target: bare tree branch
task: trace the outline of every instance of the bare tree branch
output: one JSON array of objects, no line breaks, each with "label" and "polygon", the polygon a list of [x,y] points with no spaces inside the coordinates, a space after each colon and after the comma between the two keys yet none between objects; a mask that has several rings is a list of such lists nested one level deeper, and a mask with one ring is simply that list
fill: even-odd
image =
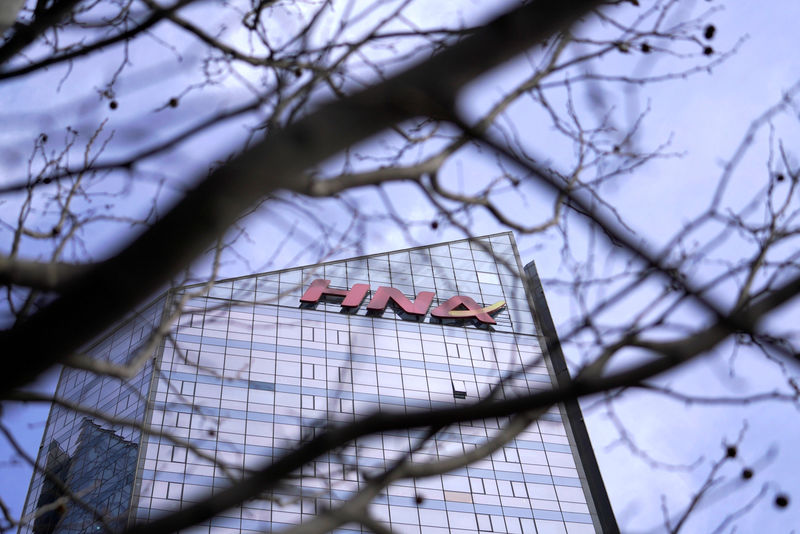
[{"label": "bare tree branch", "polygon": [[0,285],[15,285],[48,291],[58,291],[66,287],[73,281],[85,273],[92,267],[88,264],[84,265],[60,263],[50,263],[21,260],[13,260],[6,257],[0,257]]},{"label": "bare tree branch", "polygon": [[672,342],[641,342],[632,344],[660,355],[654,359],[632,368],[604,376],[578,377],[566,386],[515,398],[474,404],[467,406],[430,411],[426,410],[401,414],[375,414],[350,425],[330,428],[294,451],[289,453],[232,487],[224,490],[203,501],[148,524],[130,529],[129,534],[149,533],[153,534],[168,533],[204,520],[274,487],[276,483],[296,469],[324,453],[346,444],[361,436],[392,430],[441,425],[490,417],[503,417],[540,408],[547,408],[557,403],[637,383],[674,368],[710,350],[731,334],[729,323],[745,326],[754,332],[759,322],[774,309],[792,299],[800,292],[800,277],[796,277],[746,310],[740,310],[708,328],[685,339]]},{"label": "bare tree branch", "polygon": [[[261,142],[205,179],[168,213],[126,248],[90,271],[56,301],[0,336],[0,341],[10,354],[30,354],[28,358],[18,360],[0,382],[0,392],[22,385],[96,335],[157,289],[226,230],[240,214],[266,193],[283,188],[303,192],[309,189],[301,174],[308,167],[359,141],[407,118],[420,115],[436,115],[447,109],[456,92],[469,81],[571,23],[597,3],[589,0],[565,4],[548,0],[535,2],[496,19],[449,49],[392,79],[340,101],[328,104],[282,131],[268,136]],[[42,330],[50,333],[45,340],[39,334]],[[341,124],[352,124],[343,130]]]},{"label": "bare tree branch", "polygon": [[[177,0],[174,4],[156,11],[135,27],[112,36],[81,47],[69,52],[54,55],[22,67],[0,71],[0,80],[15,78],[56,64],[65,62],[94,53],[116,44],[125,42],[139,34],[146,31],[163,20],[172,12],[197,0]],[[26,27],[21,29],[0,48],[0,65],[5,63],[22,49],[32,43],[37,36],[71,10],[78,0],[61,0],[53,3],[41,20],[37,17],[32,27]]]},{"label": "bare tree branch", "polygon": [[37,12],[35,19],[30,25],[18,25],[13,35],[6,40],[0,48],[0,65],[4,64],[14,57],[31,44],[43,33],[60,22],[78,4],[80,0],[59,0],[52,3],[52,5],[46,10]]}]

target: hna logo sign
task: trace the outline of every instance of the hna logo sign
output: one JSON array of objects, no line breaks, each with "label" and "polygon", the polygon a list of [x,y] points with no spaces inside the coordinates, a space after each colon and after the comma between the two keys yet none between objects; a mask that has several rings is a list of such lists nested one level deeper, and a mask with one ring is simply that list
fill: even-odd
[{"label": "hna logo sign", "polygon": [[[413,302],[396,289],[388,287],[379,287],[374,293],[367,307],[367,314],[372,315],[381,315],[390,302],[401,317],[408,320],[422,321],[427,313],[435,296],[434,292],[425,291],[419,292]],[[504,300],[487,307],[481,307],[471,297],[455,295],[431,311],[432,316],[440,320],[475,320],[478,326],[497,324],[492,316],[506,305]],[[355,313],[362,304],[370,289],[368,284],[355,284],[349,290],[329,288],[330,280],[316,279],[310,285],[300,300],[302,305],[312,307],[325,297],[342,298],[341,305],[344,311]]]}]

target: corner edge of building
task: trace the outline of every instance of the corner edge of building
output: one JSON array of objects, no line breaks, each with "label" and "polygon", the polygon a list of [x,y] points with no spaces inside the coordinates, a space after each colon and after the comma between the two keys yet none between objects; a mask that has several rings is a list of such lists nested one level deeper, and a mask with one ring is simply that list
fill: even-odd
[{"label": "corner edge of building", "polygon": [[[596,458],[578,400],[573,399],[563,403],[563,408],[568,424],[567,430],[577,452],[579,463],[590,498],[589,506],[594,508],[592,515],[596,518],[596,526],[602,534],[616,534],[620,532]],[[546,300],[541,282],[534,262],[532,261],[524,266],[525,286],[532,304],[531,311],[543,342],[542,350],[552,367],[558,387],[564,385],[570,380],[569,372],[553,320]]]}]

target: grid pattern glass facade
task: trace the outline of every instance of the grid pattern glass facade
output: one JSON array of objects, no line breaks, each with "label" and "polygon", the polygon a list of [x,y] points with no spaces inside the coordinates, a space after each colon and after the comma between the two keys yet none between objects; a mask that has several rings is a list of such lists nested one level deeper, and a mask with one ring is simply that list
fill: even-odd
[{"label": "grid pattern glass facade", "polygon": [[[162,347],[149,395],[147,422],[154,431],[142,438],[132,500],[132,517],[143,522],[191,504],[286,453],[327,424],[352,421],[377,411],[388,413],[461,405],[485,398],[493,388],[501,399],[553,387],[518,271],[519,267],[510,233],[492,236],[219,282],[212,287],[188,287],[174,292],[172,299],[185,299],[184,312]],[[596,532],[587,497],[559,408],[553,408],[494,454],[444,475],[395,482],[370,505],[370,514],[397,533],[427,534],[497,532],[501,533],[580,534]],[[407,455],[425,431],[391,432],[359,440],[314,461],[265,498],[251,501],[189,531],[209,533],[279,531],[341,504],[365,486],[367,480]],[[429,314],[420,322],[405,320],[389,305],[381,316],[367,315],[366,304],[379,285],[395,288],[412,299],[422,290],[436,293],[431,309],[455,295],[471,296],[481,307],[505,300],[492,329],[432,322]],[[497,433],[506,420],[488,419],[445,427],[410,457],[415,462],[430,462],[465,454]],[[330,280],[330,288],[347,289],[358,283],[370,285],[371,292],[356,313],[344,313],[335,298],[301,309],[299,299],[312,279]],[[356,523],[343,526],[336,532],[363,532]],[[52,417],[47,432],[64,425]],[[113,412],[117,397],[106,398]],[[513,374],[498,390],[500,378]]]},{"label": "grid pattern glass facade", "polygon": [[[56,398],[66,401],[64,405],[54,405],[50,412],[37,462],[43,469],[35,470],[23,516],[32,518],[30,522],[19,529],[21,533],[31,532],[37,534],[90,532],[102,524],[94,511],[99,512],[111,528],[119,528],[128,522],[141,434],[139,427],[121,424],[125,421],[141,423],[145,415],[153,365],[150,356],[147,363],[133,378],[124,380],[71,368],[63,369],[56,391]],[[164,302],[161,298],[108,334],[84,353],[101,361],[123,366],[146,349],[146,341],[160,320]],[[65,504],[32,519],[34,512],[42,506],[58,504],[60,498]],[[68,408],[67,404],[80,405],[84,410],[77,412]],[[86,506],[65,500],[71,494]],[[102,413],[107,417],[95,417],[95,413]]]}]

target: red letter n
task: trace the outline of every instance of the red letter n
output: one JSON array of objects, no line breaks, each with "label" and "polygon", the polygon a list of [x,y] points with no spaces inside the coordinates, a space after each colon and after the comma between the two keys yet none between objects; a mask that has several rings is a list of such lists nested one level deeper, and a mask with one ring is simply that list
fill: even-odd
[{"label": "red letter n", "polygon": [[383,312],[391,299],[404,313],[420,317],[425,316],[434,298],[434,293],[425,291],[420,292],[413,303],[397,289],[386,287],[378,287],[366,309],[372,312]]},{"label": "red letter n", "polygon": [[359,308],[369,289],[369,285],[365,284],[354,284],[350,290],[334,289],[329,288],[330,280],[316,279],[310,285],[300,300],[302,303],[311,304],[316,304],[324,296],[329,296],[344,297],[341,306],[348,308]]}]

